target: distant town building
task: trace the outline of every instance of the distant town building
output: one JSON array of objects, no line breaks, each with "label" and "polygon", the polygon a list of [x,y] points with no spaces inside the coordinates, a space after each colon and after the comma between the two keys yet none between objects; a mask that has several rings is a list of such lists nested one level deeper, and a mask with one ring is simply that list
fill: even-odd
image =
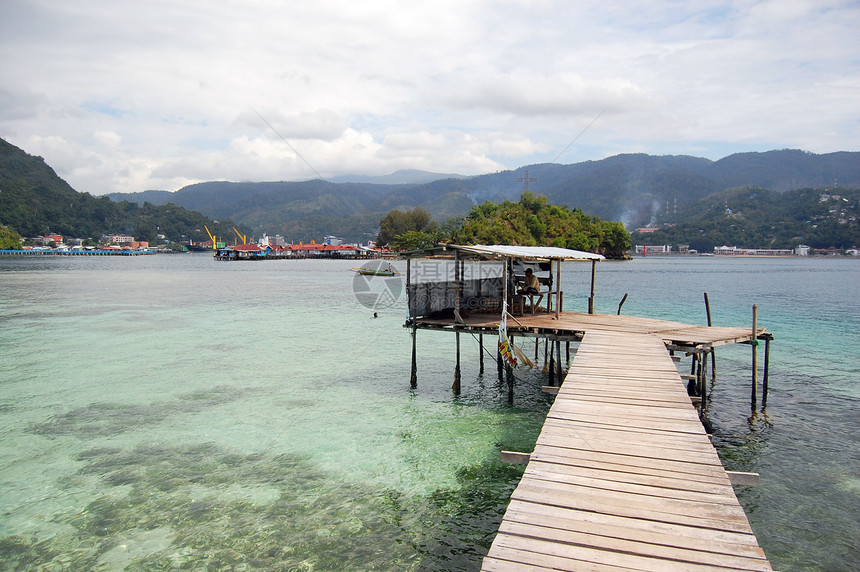
[{"label": "distant town building", "polygon": [[714,253],[718,255],[757,256],[789,256],[795,254],[795,250],[791,249],[767,249],[745,248],[739,248],[735,246],[728,246],[724,245],[719,247],[714,247]]},{"label": "distant town building", "polygon": [[102,235],[102,239],[106,242],[110,243],[119,244],[130,243],[134,241],[134,237],[129,235],[119,234],[110,234],[108,235]]},{"label": "distant town building", "polygon": [[33,241],[40,244],[44,246],[49,246],[52,242],[58,245],[63,244],[64,236],[57,234],[47,234],[47,235],[35,237]]},{"label": "distant town building", "polygon": [[262,238],[257,242],[262,246],[268,246],[266,245],[281,247],[285,247],[287,244],[284,238],[280,235],[276,235],[273,237],[263,234]]},{"label": "distant town building", "polygon": [[635,252],[638,254],[648,255],[655,254],[653,255],[662,254],[668,254],[672,253],[672,245],[635,245]]}]

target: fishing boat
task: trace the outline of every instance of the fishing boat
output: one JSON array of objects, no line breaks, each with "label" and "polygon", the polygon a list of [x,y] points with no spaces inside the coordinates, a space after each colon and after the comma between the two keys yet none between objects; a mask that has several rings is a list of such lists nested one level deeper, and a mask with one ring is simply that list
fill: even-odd
[{"label": "fishing boat", "polygon": [[362,275],[373,276],[384,276],[388,277],[401,275],[401,273],[395,269],[389,264],[387,268],[354,267],[350,269]]}]

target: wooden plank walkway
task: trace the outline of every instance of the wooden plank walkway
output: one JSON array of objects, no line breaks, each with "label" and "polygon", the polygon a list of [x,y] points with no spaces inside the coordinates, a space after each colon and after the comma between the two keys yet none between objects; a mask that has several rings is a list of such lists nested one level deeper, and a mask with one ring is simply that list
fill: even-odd
[{"label": "wooden plank walkway", "polygon": [[[712,327],[692,325],[678,322],[657,319],[623,315],[562,312],[558,320],[551,314],[543,313],[519,315],[508,319],[507,323],[509,335],[520,335],[524,334],[581,336],[588,332],[618,332],[658,336],[667,343],[692,346],[701,345],[711,347],[746,342],[753,339],[751,328],[731,327]],[[464,322],[456,322],[451,318],[419,318],[415,320],[415,325],[420,328],[445,330],[456,329],[494,331],[499,326],[499,316],[495,314],[469,314],[463,316]],[[757,335],[765,334],[767,330],[763,328],[757,328]]]},{"label": "wooden plank walkway", "polygon": [[701,423],[660,334],[597,330],[586,333],[546,420],[522,478],[513,495],[497,535],[481,568],[486,571],[621,571],[772,570],[751,529],[718,456]]}]

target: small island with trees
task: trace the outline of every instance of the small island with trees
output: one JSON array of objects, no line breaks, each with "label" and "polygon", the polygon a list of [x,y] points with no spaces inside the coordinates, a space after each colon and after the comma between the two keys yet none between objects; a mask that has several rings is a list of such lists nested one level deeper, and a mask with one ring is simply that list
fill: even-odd
[{"label": "small island with trees", "polygon": [[499,204],[488,202],[473,207],[466,217],[449,219],[441,225],[430,219],[430,215],[419,207],[409,211],[392,210],[381,220],[377,244],[389,246],[392,250],[417,250],[441,243],[472,244],[504,244],[526,246],[551,246],[597,253],[609,258],[620,259],[627,257],[626,253],[631,247],[630,236],[620,222],[604,221],[587,215],[577,208],[571,209],[565,206],[550,205],[546,197],[535,197],[531,192],[525,191],[518,202],[505,201]]}]

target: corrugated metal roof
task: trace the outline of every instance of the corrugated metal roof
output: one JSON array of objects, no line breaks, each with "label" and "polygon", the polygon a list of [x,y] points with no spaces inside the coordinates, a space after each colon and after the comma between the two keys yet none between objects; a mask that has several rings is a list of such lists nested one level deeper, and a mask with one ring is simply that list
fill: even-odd
[{"label": "corrugated metal roof", "polygon": [[476,254],[501,257],[510,257],[537,260],[605,260],[604,256],[583,251],[554,247],[497,245],[448,245],[449,247]]}]

